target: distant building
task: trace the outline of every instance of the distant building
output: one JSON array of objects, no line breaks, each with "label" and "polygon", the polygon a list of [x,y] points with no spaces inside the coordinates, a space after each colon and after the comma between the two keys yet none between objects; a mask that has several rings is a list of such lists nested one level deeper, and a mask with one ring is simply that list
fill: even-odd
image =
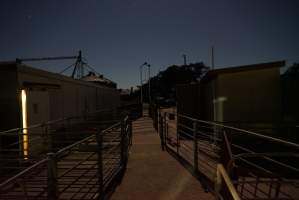
[{"label": "distant building", "polygon": [[[280,68],[286,64],[283,60],[278,62],[274,62],[250,65],[224,68],[222,69],[210,70],[201,80],[199,84],[179,86],[177,91],[178,97],[178,112],[205,120],[235,124],[233,123],[260,123],[265,124],[281,121],[281,102],[280,79]],[[188,99],[188,97],[194,98],[195,100]]]},{"label": "distant building", "polygon": [[140,96],[138,91],[135,87],[135,90],[132,86],[130,89],[119,89],[121,102],[121,106],[125,106],[136,105],[140,103]]},{"label": "distant building", "polygon": [[97,75],[93,72],[89,72],[89,74],[81,78],[81,80],[94,83],[105,86],[113,88],[117,89],[115,88],[117,88],[117,84],[114,82],[106,78],[102,75]]}]

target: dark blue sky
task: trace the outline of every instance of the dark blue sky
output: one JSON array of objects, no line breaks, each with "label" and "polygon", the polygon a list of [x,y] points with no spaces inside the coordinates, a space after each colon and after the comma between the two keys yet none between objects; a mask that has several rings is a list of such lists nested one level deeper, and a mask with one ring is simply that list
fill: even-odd
[{"label": "dark blue sky", "polygon": [[[99,72],[117,82],[121,88],[137,85],[139,81],[139,65],[146,61],[151,64],[154,73],[172,64],[183,64],[182,54],[186,54],[188,62],[202,61],[210,65],[210,46],[215,45],[215,63],[216,67],[257,63],[285,59],[288,65],[299,60],[299,1],[295,0],[196,0],[47,0],[40,1],[26,0],[1,0],[0,13],[0,60],[11,60],[17,57],[34,57],[72,55],[81,49],[89,64]],[[59,72],[71,62],[35,63],[35,66],[52,71]]]}]

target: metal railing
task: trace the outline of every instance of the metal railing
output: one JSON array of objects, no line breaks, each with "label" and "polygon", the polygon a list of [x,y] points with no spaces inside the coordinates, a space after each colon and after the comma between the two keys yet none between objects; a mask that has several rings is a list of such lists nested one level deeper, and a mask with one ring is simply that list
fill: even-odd
[{"label": "metal railing", "polygon": [[0,133],[0,182],[5,180],[10,177],[42,159],[46,158],[46,154],[50,152],[55,152],[82,139],[91,135],[96,131],[100,131],[119,121],[120,115],[118,115],[116,110],[102,110],[76,117],[70,117],[46,122],[39,124],[32,125],[27,128],[17,128],[1,132]]},{"label": "metal railing", "polygon": [[235,187],[232,182],[230,178],[222,164],[218,164],[216,170],[215,189],[215,194],[218,200],[219,199],[225,199],[240,200],[240,198],[237,191],[236,191]]},{"label": "metal railing", "polygon": [[55,152],[84,138],[94,134],[95,131],[101,131],[119,121],[122,116],[128,115],[132,120],[135,119],[141,115],[140,105],[136,104],[130,104],[114,109],[106,109],[100,110],[90,113],[85,113],[81,116],[68,117],[29,126],[28,128],[16,128],[9,130],[0,132],[0,182],[4,181],[19,172],[34,164],[42,159],[46,158],[48,152]]},{"label": "metal railing", "polygon": [[[201,180],[210,190],[214,190],[213,187],[215,183],[217,164],[221,163],[227,172],[241,199],[296,199],[299,195],[299,145],[291,142],[260,134],[250,131],[217,123],[199,120],[183,115],[178,115],[173,120],[169,113],[160,112],[158,117],[159,127],[162,148],[169,150],[182,160]],[[231,199],[227,197],[221,197],[225,199]]]},{"label": "metal railing", "polygon": [[129,148],[131,144],[132,130],[132,124],[128,117],[126,117],[104,130],[98,130],[94,129],[88,136],[69,145],[54,152],[47,153],[47,157],[33,164],[12,177],[3,181],[0,185],[0,199],[101,199],[112,186],[116,184],[123,174],[127,163]]}]

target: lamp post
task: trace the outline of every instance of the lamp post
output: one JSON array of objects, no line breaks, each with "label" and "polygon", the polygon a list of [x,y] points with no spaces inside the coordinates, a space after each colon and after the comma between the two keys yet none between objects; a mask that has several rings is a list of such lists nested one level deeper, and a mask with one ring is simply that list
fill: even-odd
[{"label": "lamp post", "polygon": [[143,64],[139,66],[140,74],[140,100],[142,109],[141,113],[142,111],[142,117],[143,115],[143,91],[142,87],[143,85],[142,74],[143,70],[142,72],[143,66],[147,65],[147,62],[146,62],[144,63]]},{"label": "lamp post", "polygon": [[148,92],[149,98],[149,104],[151,104],[151,87],[150,82],[151,78],[150,73],[150,69],[151,65],[149,64],[147,64],[148,70],[148,77],[149,75],[148,80],[148,90],[149,94]]},{"label": "lamp post", "polygon": [[[143,91],[142,87],[143,85],[143,75],[142,77],[143,70],[143,66],[147,66],[148,68],[148,76],[149,92],[149,104],[151,100],[150,89],[150,69],[151,65],[146,62],[144,63],[139,67],[140,73],[140,93],[142,94],[140,94],[142,109],[143,110]],[[142,112],[142,117],[143,115],[143,111]]]},{"label": "lamp post", "polygon": [[187,63],[187,59],[185,54],[182,55],[182,56],[184,60],[184,64],[186,67]]}]

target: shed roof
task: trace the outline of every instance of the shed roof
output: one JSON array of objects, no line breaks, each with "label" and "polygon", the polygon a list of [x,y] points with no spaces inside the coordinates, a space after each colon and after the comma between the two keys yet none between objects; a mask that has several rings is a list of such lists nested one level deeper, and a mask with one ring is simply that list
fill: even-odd
[{"label": "shed roof", "polygon": [[[94,83],[96,82],[92,82],[76,79],[66,76],[62,74],[52,72],[41,69],[36,68],[23,64],[18,64],[17,62],[13,61],[6,61],[4,62],[0,62],[0,71],[3,70],[14,70],[18,72],[19,73],[25,73],[37,76],[44,77],[51,79],[75,83],[83,85],[100,87],[102,88],[103,87],[108,88],[107,85],[101,85]],[[42,84],[49,84],[47,83],[38,83],[39,85]],[[31,83],[30,83],[31,85],[33,84]]]},{"label": "shed roof", "polygon": [[228,67],[224,68],[216,69],[208,71],[202,79],[202,81],[206,81],[218,76],[220,74],[229,73],[233,73],[246,71],[259,70],[271,68],[279,68],[285,65],[285,61],[283,60],[284,61],[279,61],[264,63],[255,64],[239,66]]}]

